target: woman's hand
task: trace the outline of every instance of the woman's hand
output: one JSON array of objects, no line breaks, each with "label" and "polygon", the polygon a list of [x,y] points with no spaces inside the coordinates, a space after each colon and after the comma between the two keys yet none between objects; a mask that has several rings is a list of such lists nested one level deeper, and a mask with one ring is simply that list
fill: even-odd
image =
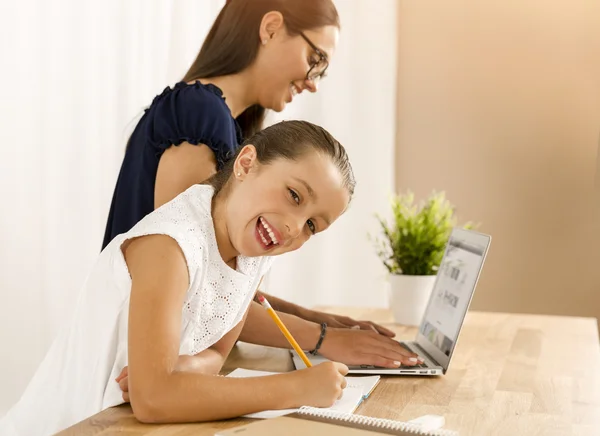
[{"label": "woman's hand", "polygon": [[344,376],[348,373],[348,367],[343,364],[335,362],[325,362],[309,368],[291,372],[289,376],[295,378],[294,383],[294,388],[287,390],[294,395],[293,401],[295,401],[294,407],[299,407],[303,405],[317,407],[331,407],[336,401],[342,397],[343,391],[347,384],[347,382]]},{"label": "woman's hand", "polygon": [[304,309],[297,315],[304,319],[317,323],[327,323],[328,327],[339,328],[350,328],[373,331],[388,337],[394,337],[395,333],[388,329],[371,321],[359,321],[347,316],[332,314],[308,309]]},{"label": "woman's hand", "polygon": [[126,365],[122,370],[120,374],[115,380],[118,383],[121,390],[123,392],[122,397],[125,402],[129,402],[130,401],[129,397],[128,374],[128,368]]},{"label": "woman's hand", "polygon": [[348,365],[371,365],[389,368],[396,368],[401,365],[414,365],[424,361],[418,355],[409,351],[395,340],[370,330],[364,330],[328,328],[319,353],[330,360],[344,363]]}]

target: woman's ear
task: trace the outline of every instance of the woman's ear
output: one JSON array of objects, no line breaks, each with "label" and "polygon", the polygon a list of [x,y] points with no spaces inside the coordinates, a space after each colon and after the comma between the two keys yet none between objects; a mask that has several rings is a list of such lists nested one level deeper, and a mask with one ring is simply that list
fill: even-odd
[{"label": "woman's ear", "polygon": [[283,30],[284,26],[284,21],[283,16],[280,12],[276,11],[270,11],[263,16],[259,29],[259,37],[262,44],[265,45],[277,34]]},{"label": "woman's ear", "polygon": [[258,162],[257,157],[256,149],[252,144],[248,144],[241,150],[234,164],[234,175],[236,179],[243,180],[256,166]]}]

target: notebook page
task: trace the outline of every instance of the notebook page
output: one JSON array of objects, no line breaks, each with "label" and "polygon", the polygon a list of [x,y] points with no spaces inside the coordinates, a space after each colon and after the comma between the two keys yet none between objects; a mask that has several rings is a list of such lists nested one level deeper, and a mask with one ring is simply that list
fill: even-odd
[{"label": "notebook page", "polygon": [[[363,385],[345,387],[345,389],[341,399],[337,400],[331,408],[323,408],[323,410],[333,410],[349,414],[353,413],[360,404],[364,398]],[[282,410],[269,410],[246,415],[243,417],[256,418],[273,418],[291,413],[300,410],[298,409],[284,409]],[[260,376],[273,375],[278,373],[272,372],[260,371],[238,368],[226,376],[229,377],[256,377]]]},{"label": "notebook page", "polygon": [[[306,364],[304,362],[300,357],[295,350],[290,350],[293,359],[294,365],[296,369],[302,369],[306,368]],[[308,358],[313,366],[315,366],[321,363],[330,361],[328,359],[320,355],[307,355]]]},{"label": "notebook page", "polygon": [[[352,385],[359,384],[363,386],[364,394],[364,398],[366,399],[376,386],[380,380],[380,376],[347,376],[348,383]],[[306,365],[295,351],[296,350],[291,350],[292,355],[294,364],[297,369],[301,369],[306,368]],[[311,355],[309,358],[313,366],[325,362],[329,361],[328,359],[319,355],[315,356]]]},{"label": "notebook page", "polygon": [[[377,375],[375,376],[345,376],[348,384],[346,389],[351,388],[359,388],[362,390],[363,396],[366,399],[375,388],[379,382],[381,377]],[[234,377],[252,377],[257,376],[272,375],[277,373],[272,372],[252,370],[237,368],[228,375]]]},{"label": "notebook page", "polygon": [[363,394],[363,396],[366,400],[371,393],[375,388],[379,382],[381,377],[377,375],[375,376],[345,376],[349,387],[361,387]]}]

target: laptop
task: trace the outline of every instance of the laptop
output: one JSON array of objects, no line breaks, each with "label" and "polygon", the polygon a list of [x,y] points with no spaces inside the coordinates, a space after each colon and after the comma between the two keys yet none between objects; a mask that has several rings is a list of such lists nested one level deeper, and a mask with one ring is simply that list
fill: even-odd
[{"label": "laptop", "polygon": [[[491,241],[491,236],[474,231],[456,227],[452,230],[437,274],[432,293],[414,341],[400,342],[402,346],[424,358],[424,363],[413,366],[401,366],[397,368],[388,368],[365,365],[349,366],[349,374],[412,375],[428,376],[445,374],[448,369],[464,320],[472,299]],[[300,369],[307,367],[294,350],[291,350],[295,368]],[[307,355],[313,365],[328,360],[322,356]]]}]

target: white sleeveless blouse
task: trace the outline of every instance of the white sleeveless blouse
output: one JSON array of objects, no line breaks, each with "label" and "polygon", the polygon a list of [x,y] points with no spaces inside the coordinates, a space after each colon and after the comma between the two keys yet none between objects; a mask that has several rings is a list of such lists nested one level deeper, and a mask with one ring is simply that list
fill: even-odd
[{"label": "white sleeveless blouse", "polygon": [[60,332],[18,403],[0,421],[0,436],[28,436],[53,434],[105,409],[122,403],[122,394],[115,379],[127,364],[127,336],[129,303],[131,280],[121,249],[122,243],[129,239],[150,234],[164,234],[170,236],[179,244],[186,259],[190,280],[182,311],[180,355],[197,353],[213,345],[240,322],[249,305],[261,279],[271,266],[272,257],[237,257],[237,270],[232,269],[223,261],[218,250],[211,212],[213,188],[207,185],[195,185],[143,219],[127,233],[117,236],[102,252],[82,290],[71,322]]}]

